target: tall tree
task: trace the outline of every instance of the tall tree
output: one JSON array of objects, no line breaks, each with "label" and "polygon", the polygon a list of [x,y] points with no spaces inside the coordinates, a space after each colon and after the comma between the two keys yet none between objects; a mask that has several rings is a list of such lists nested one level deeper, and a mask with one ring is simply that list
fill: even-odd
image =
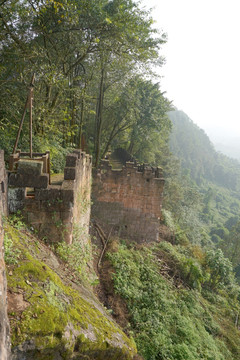
[{"label": "tall tree", "polygon": [[[0,125],[8,123],[15,132],[26,93],[26,87],[33,70],[36,74],[34,111],[35,125],[34,130],[37,147],[47,140],[66,146],[80,146],[82,131],[90,134],[90,144],[94,138],[95,147],[91,146],[98,165],[99,159],[119,133],[130,130],[126,122],[133,118],[131,101],[124,116],[119,107],[124,102],[124,94],[129,93],[129,80],[133,78],[136,71],[146,75],[153,63],[160,64],[162,60],[159,54],[160,47],[166,40],[165,34],[158,34],[152,26],[153,23],[149,13],[142,11],[136,2],[129,0],[29,0],[15,1],[5,0],[4,7],[0,7],[0,34],[1,44],[0,85],[3,96],[10,101],[11,107],[3,100],[0,105]],[[110,119],[110,109],[119,108],[121,115],[114,112],[114,118]]]}]

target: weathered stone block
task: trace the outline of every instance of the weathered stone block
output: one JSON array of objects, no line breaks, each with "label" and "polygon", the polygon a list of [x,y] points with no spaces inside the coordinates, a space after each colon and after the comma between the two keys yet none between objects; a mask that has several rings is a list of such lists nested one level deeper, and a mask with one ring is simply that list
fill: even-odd
[{"label": "weathered stone block", "polygon": [[35,194],[35,198],[39,200],[47,200],[54,201],[52,200],[60,201],[61,197],[61,193],[60,186],[58,188],[54,188],[50,186],[49,185],[48,189],[36,189]]},{"label": "weathered stone block", "polygon": [[25,196],[25,188],[21,188],[9,187],[8,189],[11,197],[14,197],[15,200],[20,201],[24,200]]},{"label": "weathered stone block", "polygon": [[8,208],[10,213],[14,213],[18,211],[18,210],[22,210],[24,206],[25,190],[25,188],[21,188],[9,187],[8,190]]},{"label": "weathered stone block", "polygon": [[49,180],[49,176],[48,174],[39,176],[30,176],[26,174],[20,174],[10,173],[9,178],[9,185],[17,187],[24,187],[43,188],[47,188],[48,186]]},{"label": "weathered stone block", "polygon": [[45,238],[46,238],[49,243],[59,242],[63,240],[64,240],[63,234],[61,228],[57,228],[54,223],[44,223],[39,226],[38,228],[40,237]]},{"label": "weathered stone block", "polygon": [[32,212],[27,212],[27,219],[28,223],[32,224],[39,224],[44,223],[49,220],[49,222],[51,222],[51,218],[48,217],[50,216],[47,216],[46,212],[42,211],[30,211]]},{"label": "weathered stone block", "polygon": [[32,176],[38,176],[42,175],[43,167],[43,163],[44,162],[35,160],[29,159],[19,159],[18,164],[17,173],[25,175],[26,174]]},{"label": "weathered stone block", "polygon": [[61,210],[62,204],[54,199],[50,199],[48,200],[41,200],[39,201],[40,205],[40,209],[48,213],[53,211],[58,212]]},{"label": "weathered stone block", "polygon": [[72,167],[65,167],[64,170],[64,180],[75,180],[76,178],[76,168]]},{"label": "weathered stone block", "polygon": [[61,219],[64,223],[67,221],[71,220],[73,215],[72,211],[71,210],[62,212],[61,213],[60,217]]},{"label": "weathered stone block", "polygon": [[26,212],[35,211],[39,211],[40,209],[40,201],[34,198],[31,198],[25,197],[24,202],[24,211]]},{"label": "weathered stone block", "polygon": [[76,154],[78,158],[79,159],[80,159],[82,151],[80,149],[76,149],[72,151],[74,152],[70,155],[75,154]]},{"label": "weathered stone block", "polygon": [[47,200],[49,197],[49,193],[48,189],[36,189],[35,192],[35,199],[38,200]]},{"label": "weathered stone block", "polygon": [[79,154],[73,153],[75,154],[71,154],[67,155],[66,160],[66,167],[75,167],[77,165],[78,155]]},{"label": "weathered stone block", "polygon": [[63,190],[61,190],[61,199],[62,199],[64,203],[72,203],[73,205],[74,199],[74,190],[70,189],[71,190],[65,189]]}]

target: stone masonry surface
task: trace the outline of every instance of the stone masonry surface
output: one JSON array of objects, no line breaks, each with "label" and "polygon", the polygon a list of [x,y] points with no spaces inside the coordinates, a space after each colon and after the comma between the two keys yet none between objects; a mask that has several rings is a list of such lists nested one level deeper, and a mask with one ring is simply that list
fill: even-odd
[{"label": "stone masonry surface", "polygon": [[0,149],[0,359],[5,360],[10,359],[10,348],[9,329],[9,325],[7,316],[7,312],[6,279],[5,266],[3,252],[3,242],[4,236],[3,223],[2,223],[4,215],[7,216],[7,178],[5,169],[4,158],[4,152]]},{"label": "stone masonry surface", "polygon": [[121,170],[112,170],[111,166],[108,160],[102,160],[101,168],[94,177],[93,188],[93,200],[92,215],[93,219],[103,224],[107,224],[118,229],[118,233],[121,237],[140,242],[158,241],[159,237],[159,227],[161,215],[162,199],[164,180],[162,177],[162,172],[160,168],[154,168],[146,166],[137,166],[132,162],[127,162],[125,167]]},{"label": "stone masonry surface", "polygon": [[[76,150],[66,157],[66,166],[64,170],[64,179],[61,185],[49,185],[49,179],[48,174],[42,174],[40,165],[32,168],[29,162],[20,166],[18,171],[9,173],[9,212],[15,212],[19,209],[21,210],[28,223],[32,225],[37,231],[40,237],[45,238],[50,242],[55,242],[63,240],[68,243],[72,242],[74,232],[81,236],[81,241],[87,241],[88,233],[89,229],[91,180],[92,162],[91,156],[80,150]],[[29,187],[34,188],[34,192],[28,196],[26,188]]]}]

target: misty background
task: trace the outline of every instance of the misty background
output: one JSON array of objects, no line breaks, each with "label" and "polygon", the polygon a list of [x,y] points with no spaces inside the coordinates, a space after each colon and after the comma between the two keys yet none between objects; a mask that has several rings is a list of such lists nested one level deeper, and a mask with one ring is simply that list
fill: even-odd
[{"label": "misty background", "polygon": [[161,77],[161,90],[166,91],[166,95],[178,109],[183,111],[201,128],[205,131],[218,151],[236,159],[240,160],[240,119],[236,109],[239,99],[240,67],[240,52],[238,48],[240,27],[238,16],[240,9],[239,1],[211,0],[194,1],[190,0],[144,0],[140,3],[146,10],[153,8],[152,15],[155,21],[154,25],[159,31],[167,34],[167,43],[162,46],[162,53],[165,58],[165,65],[159,69],[158,73]]}]

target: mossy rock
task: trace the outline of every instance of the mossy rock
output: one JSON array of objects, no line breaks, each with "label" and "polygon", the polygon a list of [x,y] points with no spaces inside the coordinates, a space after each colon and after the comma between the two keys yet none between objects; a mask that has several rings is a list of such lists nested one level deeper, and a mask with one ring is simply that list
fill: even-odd
[{"label": "mossy rock", "polygon": [[136,349],[134,341],[128,338],[109,316],[106,311],[97,300],[93,300],[93,295],[88,299],[86,295],[90,290],[86,290],[81,293],[67,284],[45,263],[39,260],[39,250],[34,241],[24,234],[8,225],[6,229],[7,235],[14,241],[14,249],[18,249],[18,259],[17,264],[8,266],[9,315],[11,328],[12,356],[13,360],[29,359],[50,360],[72,359],[77,360],[83,359],[106,360],[125,360],[132,359],[136,353]]}]

